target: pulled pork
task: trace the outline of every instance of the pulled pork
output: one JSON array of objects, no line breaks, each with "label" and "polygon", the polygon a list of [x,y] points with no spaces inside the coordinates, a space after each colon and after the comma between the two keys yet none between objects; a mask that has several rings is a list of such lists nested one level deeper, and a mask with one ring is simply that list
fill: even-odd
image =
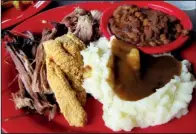
[{"label": "pulled pork", "polygon": [[33,73],[33,77],[32,88],[34,92],[38,92],[46,94],[51,94],[52,92],[52,91],[49,86],[47,81],[46,72],[45,57],[45,53],[43,47],[43,42],[48,40],[53,39],[58,36],[60,36],[68,32],[67,27],[66,29],[65,25],[55,22],[49,22],[55,27],[52,30],[46,29],[43,30],[42,34],[42,38],[40,44],[38,45],[35,60],[36,64],[35,69]]},{"label": "pulled pork", "polygon": [[73,33],[80,39],[85,43],[89,43],[90,41],[94,41],[98,39],[100,37],[99,22],[102,14],[101,12],[97,10],[85,11],[85,10],[78,7],[73,11],[73,12],[69,14],[64,17],[61,23],[65,24],[68,28],[69,32],[71,32]]},{"label": "pulled pork", "polygon": [[[64,24],[57,23],[55,22],[51,22],[51,24],[55,27],[51,30],[47,29],[43,29],[41,41],[39,40],[37,41],[34,35],[29,31],[27,31],[23,33],[18,33],[17,31],[17,35],[13,34],[13,32],[6,31],[3,36],[3,40],[7,42],[6,47],[14,63],[19,74],[18,75],[18,79],[19,91],[15,93],[12,93],[13,100],[17,109],[21,109],[22,108],[27,107],[35,111],[40,114],[48,114],[49,120],[54,118],[57,108],[57,106],[54,95],[48,84],[46,73],[45,54],[42,45],[43,41],[49,40],[55,38],[56,36],[60,36],[64,34],[68,31]],[[33,60],[33,62],[32,63],[29,61]],[[38,42],[40,42],[39,44],[38,46]],[[35,64],[33,64],[34,62],[35,60]]]},{"label": "pulled pork", "polygon": [[[52,109],[53,105],[43,97],[39,97],[39,95],[32,90],[31,86],[32,82],[32,78],[33,70],[30,63],[25,55],[22,50],[18,49],[16,49],[12,43],[7,43],[6,47],[11,57],[15,64],[17,71],[18,69],[19,74],[18,83],[19,81],[19,86],[20,90],[17,93],[13,94],[12,95],[17,108],[28,107],[32,108],[30,109],[35,109],[39,114],[43,114],[45,110],[49,110],[49,115],[50,113],[50,109]],[[25,93],[24,90],[25,88],[29,97],[30,98],[25,97]]]}]

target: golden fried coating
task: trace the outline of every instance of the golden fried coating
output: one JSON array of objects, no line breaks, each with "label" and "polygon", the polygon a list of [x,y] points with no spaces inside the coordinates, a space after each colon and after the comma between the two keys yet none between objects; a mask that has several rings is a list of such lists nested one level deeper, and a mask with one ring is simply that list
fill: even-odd
[{"label": "golden fried coating", "polygon": [[68,80],[66,78],[64,73],[59,66],[54,63],[49,57],[46,58],[47,74],[47,78],[50,85],[55,95],[57,101],[59,105],[61,112],[69,123],[71,127],[72,126],[75,126],[80,127],[85,125],[87,121],[87,115],[82,106],[78,100],[76,96],[76,92],[73,90],[69,84]]},{"label": "golden fried coating", "polygon": [[47,76],[48,82],[55,95],[61,111],[71,126],[84,126],[87,121],[87,116],[82,106],[84,106],[86,102],[86,93],[82,86],[83,76],[83,65],[82,56],[80,55],[80,51],[84,49],[85,45],[76,37],[72,34],[66,34],[53,40],[49,40],[44,42],[43,44],[46,56],[46,60]]},{"label": "golden fried coating", "polygon": [[56,40],[62,43],[65,50],[71,55],[82,65],[83,65],[82,57],[80,53],[81,50],[85,49],[85,44],[83,44],[83,42],[79,40],[76,36],[70,33],[69,33],[55,39]]},{"label": "golden fried coating", "polygon": [[[86,93],[84,89],[81,85],[82,85],[83,77],[83,64],[82,62],[78,62],[79,58],[77,59],[75,58],[69,53],[65,50],[61,42],[56,40],[50,40],[43,43],[44,45],[45,52],[47,56],[48,57],[52,59],[62,70],[66,75],[68,79],[71,83],[70,84],[75,91],[77,92],[77,96],[82,105],[84,106],[86,102]],[[67,43],[68,45],[66,46],[72,46],[77,44],[75,43],[74,45],[74,42],[70,41],[70,45]],[[63,45],[65,46],[67,45]],[[70,48],[69,50],[71,50]]]}]

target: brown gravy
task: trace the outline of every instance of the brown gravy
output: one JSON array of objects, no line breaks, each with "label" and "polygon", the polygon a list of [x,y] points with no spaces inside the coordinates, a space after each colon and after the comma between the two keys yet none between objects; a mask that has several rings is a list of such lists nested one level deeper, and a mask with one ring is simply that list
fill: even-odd
[{"label": "brown gravy", "polygon": [[[116,39],[113,39],[112,43],[113,63],[112,67],[113,73],[114,92],[123,100],[130,101],[135,101],[141,99],[150,95],[156,91],[154,90],[162,87],[171,80],[174,76],[175,75],[180,75],[181,71],[181,63],[174,58],[169,56],[153,57],[149,55],[139,52],[139,50],[133,46],[128,45],[124,42]],[[135,51],[131,53],[131,57],[126,56],[130,53],[131,49]]]}]

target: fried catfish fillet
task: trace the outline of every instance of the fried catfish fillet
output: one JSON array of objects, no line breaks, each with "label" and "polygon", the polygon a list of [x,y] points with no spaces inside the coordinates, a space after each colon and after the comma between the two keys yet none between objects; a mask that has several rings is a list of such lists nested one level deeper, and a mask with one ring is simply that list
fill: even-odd
[{"label": "fried catfish fillet", "polygon": [[83,65],[83,62],[82,57],[80,53],[80,50],[81,52],[84,48],[85,50],[85,44],[74,35],[70,33],[69,33],[55,39],[56,40],[62,43],[65,50],[71,55],[82,65]]},{"label": "fried catfish fillet", "polygon": [[64,73],[59,66],[54,63],[49,57],[46,58],[47,74],[47,78],[50,85],[55,95],[57,101],[59,105],[61,112],[69,123],[71,125],[69,126],[74,126],[78,127],[83,126],[86,124],[87,120],[87,115],[82,106],[78,100],[76,96],[76,92],[73,90],[69,84],[68,80],[66,78]]},{"label": "fried catfish fillet", "polygon": [[78,39],[73,35],[68,35],[68,34],[57,38],[54,40],[49,40],[44,42],[43,44],[46,56],[46,60],[47,76],[48,82],[55,95],[61,111],[71,126],[84,126],[87,120],[87,116],[82,106],[84,106],[86,102],[86,93],[84,89],[82,88],[83,74],[83,67],[82,56],[80,55],[80,51],[84,49],[85,45]]},{"label": "fried catfish fillet", "polygon": [[83,65],[82,58],[80,54],[80,51],[85,48],[85,45],[80,41],[78,41],[79,39],[73,35],[68,35],[68,34],[53,40],[51,40],[44,42],[44,46],[45,52],[48,57],[53,59],[53,60],[62,70],[66,75],[69,81],[72,88],[76,91],[78,99],[81,103],[84,106],[86,102],[86,93],[83,87],[82,88],[83,74]]}]

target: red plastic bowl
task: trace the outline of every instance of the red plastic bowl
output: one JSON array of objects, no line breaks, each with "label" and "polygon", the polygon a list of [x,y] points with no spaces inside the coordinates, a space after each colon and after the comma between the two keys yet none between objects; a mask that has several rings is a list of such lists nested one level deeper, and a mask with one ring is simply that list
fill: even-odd
[{"label": "red plastic bowl", "polygon": [[[103,13],[100,24],[100,27],[105,37],[109,39],[112,35],[108,27],[108,23],[109,19],[112,15],[114,11],[118,6],[126,4],[134,4],[140,7],[147,7],[164,12],[165,13],[172,15],[178,18],[185,29],[192,30],[192,23],[190,20],[189,16],[186,15],[186,13],[174,6],[170,4],[163,2],[145,1],[131,1],[127,2],[120,2],[105,10]],[[137,47],[141,50],[146,53],[153,54],[168,52],[169,52],[176,49],[180,47],[188,40],[189,36],[181,36],[177,38],[177,39],[170,43],[165,45],[152,47]]]}]

